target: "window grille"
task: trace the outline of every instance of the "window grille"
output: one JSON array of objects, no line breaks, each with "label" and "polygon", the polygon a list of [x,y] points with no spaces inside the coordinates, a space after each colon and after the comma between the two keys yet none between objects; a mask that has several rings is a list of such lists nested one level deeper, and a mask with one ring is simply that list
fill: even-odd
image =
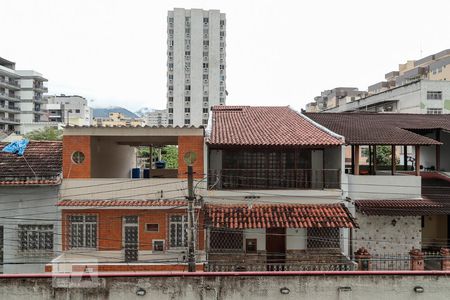
[{"label": "window grille", "polygon": [[187,247],[187,234],[188,220],[187,215],[173,215],[171,216],[170,217],[170,231],[169,235],[170,243],[170,247],[173,248]]},{"label": "window grille", "polygon": [[18,225],[19,235],[20,251],[39,250],[53,250],[53,225]]},{"label": "window grille", "polygon": [[69,248],[97,248],[97,216],[93,215],[73,215],[69,217]]}]

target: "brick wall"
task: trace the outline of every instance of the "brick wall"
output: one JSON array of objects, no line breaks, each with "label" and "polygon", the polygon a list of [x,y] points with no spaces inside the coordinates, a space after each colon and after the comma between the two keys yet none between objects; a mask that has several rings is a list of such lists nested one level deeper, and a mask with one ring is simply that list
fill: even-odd
[{"label": "brick wall", "polygon": [[[62,242],[63,244],[63,250],[68,250],[68,216],[74,214],[94,214],[98,216],[98,236],[97,245],[99,251],[113,251],[122,249],[122,217],[127,216],[135,215],[139,216],[139,250],[152,250],[152,240],[165,240],[165,248],[169,249],[168,230],[169,216],[175,214],[186,214],[186,209],[168,209],[164,210],[160,209],[151,210],[111,209],[90,209],[88,210],[63,210],[62,214],[63,224],[62,230],[63,234]],[[198,235],[198,250],[204,250],[204,232],[201,228]],[[148,223],[159,224],[159,232],[147,232],[144,225]],[[199,215],[199,227],[203,228],[203,215]]]},{"label": "brick wall", "polygon": [[204,178],[204,165],[203,167],[204,159],[204,140],[203,136],[178,136],[178,178],[187,178],[187,166],[184,160],[184,154],[190,151],[197,153],[196,162],[193,164],[194,176],[196,178]]},{"label": "brick wall", "polygon": [[[64,178],[91,178],[91,136],[63,136],[63,174]],[[83,153],[85,157],[84,161],[80,164],[74,163],[72,159],[72,154],[77,151],[79,151]]]}]

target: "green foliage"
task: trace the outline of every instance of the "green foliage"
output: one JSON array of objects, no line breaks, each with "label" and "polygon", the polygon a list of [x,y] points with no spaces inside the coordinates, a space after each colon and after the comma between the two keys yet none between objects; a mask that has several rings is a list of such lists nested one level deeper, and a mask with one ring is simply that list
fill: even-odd
[{"label": "green foliage", "polygon": [[[174,169],[178,168],[178,147],[173,145],[169,145],[162,148],[161,149],[161,159],[165,161],[166,163],[166,168]],[[150,157],[150,154],[149,147],[139,147],[138,150],[138,157]],[[155,148],[152,148],[152,157],[153,161],[158,161],[159,149]]]},{"label": "green foliage", "polygon": [[[381,146],[377,146],[376,149],[376,157],[377,165],[384,166],[392,165],[391,164],[391,146],[383,145]],[[368,148],[364,148],[363,150],[362,148],[362,153],[365,157],[369,157],[369,150]],[[396,158],[396,164],[399,164],[400,162],[399,158]]]},{"label": "green foliage", "polygon": [[34,130],[25,135],[25,137],[31,140],[55,141],[62,140],[62,130],[52,127],[44,127],[46,128]]}]

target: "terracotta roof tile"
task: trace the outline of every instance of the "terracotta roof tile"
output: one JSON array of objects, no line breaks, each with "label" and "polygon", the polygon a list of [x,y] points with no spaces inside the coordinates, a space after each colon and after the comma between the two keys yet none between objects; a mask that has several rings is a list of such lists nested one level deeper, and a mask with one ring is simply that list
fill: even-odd
[{"label": "terracotta roof tile", "polygon": [[168,207],[185,206],[187,205],[186,201],[172,200],[61,200],[56,206],[73,207]]},{"label": "terracotta roof tile", "polygon": [[320,128],[303,116],[288,107],[261,107],[239,106],[216,106],[212,108],[213,117],[212,130],[210,139],[208,143],[213,146],[238,146],[242,145],[251,146],[298,146],[321,145],[339,145],[343,142],[337,137]]},{"label": "terracotta roof tile", "polygon": [[315,205],[297,204],[256,204],[251,207],[247,205],[205,205],[206,220],[210,226],[221,228],[243,229],[264,228],[304,228],[315,227],[338,228],[351,228],[358,227],[348,210],[341,204],[320,204]]},{"label": "terracotta roof tile", "polygon": [[450,206],[446,209],[442,203],[435,202],[429,199],[418,200],[398,199],[394,199],[392,200],[356,200],[355,205],[358,212],[367,215],[377,215],[400,216],[420,216],[425,215],[448,214]]},{"label": "terracotta roof tile", "polygon": [[[62,142],[54,141],[30,141],[26,149],[23,157],[13,154],[0,151],[0,185],[40,184],[55,184],[55,182],[59,181],[59,177],[62,171]],[[0,149],[2,149],[9,143],[0,143]]]},{"label": "terracotta roof tile", "polygon": [[318,123],[339,134],[344,136],[347,144],[362,145],[370,145],[374,144],[383,145],[427,145],[440,144],[440,142],[413,132],[409,130],[416,130],[439,129],[450,130],[450,115],[405,114],[399,114],[387,113],[383,114],[377,113],[306,113],[307,116]]}]

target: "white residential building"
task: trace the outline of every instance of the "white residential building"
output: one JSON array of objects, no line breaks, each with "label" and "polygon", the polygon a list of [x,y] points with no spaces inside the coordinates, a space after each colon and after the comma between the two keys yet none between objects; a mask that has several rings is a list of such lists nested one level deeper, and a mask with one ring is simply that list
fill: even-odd
[{"label": "white residential building", "polygon": [[163,109],[165,110],[154,110],[150,112],[149,112],[145,115],[145,119],[146,125],[151,126],[165,126],[168,124],[168,120],[167,109]]},{"label": "white residential building", "polygon": [[48,121],[45,113],[42,108],[43,101],[43,94],[48,91],[44,84],[47,80],[42,75],[42,74],[32,70],[15,70],[15,63],[0,57],[0,130],[8,131],[12,131],[24,133],[29,126],[33,127],[35,124]]},{"label": "white residential building", "polygon": [[348,103],[342,103],[332,108],[323,110],[327,112],[341,112],[360,111],[383,112],[410,113],[435,114],[450,113],[450,81],[442,80],[429,80],[423,79],[412,82],[359,99],[353,101]]},{"label": "white residential building", "polygon": [[47,121],[46,118],[43,118],[44,112],[42,108],[42,104],[44,104],[43,95],[49,90],[43,85],[47,80],[42,75],[42,74],[32,70],[17,70],[16,73],[21,76],[19,81],[21,90],[20,91],[20,107],[21,111],[20,116],[20,123],[24,124],[36,122]]},{"label": "white residential building", "polygon": [[48,112],[48,117],[49,121],[81,126],[86,125],[91,125],[93,117],[93,109],[88,106],[88,101],[83,97],[76,95],[58,95],[60,96],[55,95],[46,97],[46,102],[45,107]]},{"label": "white residential building", "polygon": [[191,125],[198,126],[207,124],[211,106],[224,105],[226,98],[226,72],[225,47],[226,27],[225,14],[217,10],[188,9],[176,8],[168,13],[168,28],[167,93],[168,125],[178,126]]},{"label": "white residential building", "polygon": [[7,60],[0,57],[0,131],[5,131],[9,132],[18,130],[20,109],[20,95],[19,97],[20,87],[19,80],[20,76],[15,72],[15,63]]}]

